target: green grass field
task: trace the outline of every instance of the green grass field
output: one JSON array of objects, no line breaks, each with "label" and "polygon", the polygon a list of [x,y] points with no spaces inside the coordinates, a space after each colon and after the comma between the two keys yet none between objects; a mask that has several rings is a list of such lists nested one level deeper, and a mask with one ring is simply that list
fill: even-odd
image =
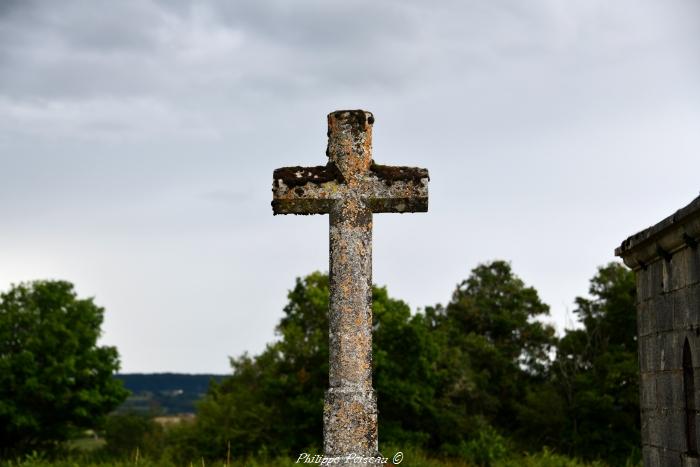
[{"label": "green grass field", "polygon": [[[128,459],[109,461],[101,461],[89,460],[89,455],[79,454],[72,459],[48,461],[37,455],[31,455],[24,458],[0,463],[0,467],[128,467],[136,466],[169,467],[204,467],[208,466],[225,467],[231,466],[242,467],[288,467],[304,465],[320,465],[312,464],[296,463],[296,459],[286,458],[262,459],[235,459],[214,461],[205,461],[205,459],[176,461],[168,460],[153,461],[148,459],[140,458],[135,451],[133,458]],[[606,467],[605,463],[586,463],[545,450],[541,453],[506,459],[493,463],[491,467]],[[402,461],[399,465],[406,467],[476,467],[475,465],[457,461],[434,459],[429,457],[421,451],[405,450]],[[100,446],[92,445],[86,441],[81,448],[90,450]],[[632,463],[625,467],[633,467]],[[389,465],[393,465],[390,458]],[[392,456],[396,451],[391,451]]]}]

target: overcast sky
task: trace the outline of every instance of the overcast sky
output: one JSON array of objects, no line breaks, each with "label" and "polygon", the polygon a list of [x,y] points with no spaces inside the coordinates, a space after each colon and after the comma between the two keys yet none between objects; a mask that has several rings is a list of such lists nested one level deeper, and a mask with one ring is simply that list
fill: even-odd
[{"label": "overcast sky", "polygon": [[0,0],[0,290],[16,282],[44,278],[65,278],[106,309],[103,343],[119,347],[123,371],[229,372],[228,357],[257,352],[275,338],[273,330],[295,277],[328,267],[327,217],[323,216],[271,216],[271,172],[278,166],[325,164],[326,114],[336,109],[361,108],[375,112],[374,157],[379,163],[422,166],[430,169],[430,213],[374,216],[374,280],[414,309],[449,300],[452,290],[478,263],[499,258],[510,260],[517,275],[540,292],[559,331],[572,324],[573,298],[585,294],[596,267],[614,259],[613,250],[624,238],[674,212],[697,196],[700,188],[700,4],[695,0],[499,0],[430,2],[406,0],[336,2],[327,0],[149,1],[54,1]]}]

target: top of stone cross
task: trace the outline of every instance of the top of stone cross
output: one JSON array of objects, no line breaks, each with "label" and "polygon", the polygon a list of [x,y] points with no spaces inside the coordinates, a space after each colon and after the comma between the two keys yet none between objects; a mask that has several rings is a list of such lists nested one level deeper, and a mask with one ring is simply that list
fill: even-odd
[{"label": "top of stone cross", "polygon": [[364,128],[365,123],[371,125],[374,123],[374,117],[371,112],[359,109],[355,110],[338,110],[328,114],[328,120],[332,118],[339,121],[343,121],[353,125]]},{"label": "top of stone cross", "polygon": [[335,165],[349,185],[356,183],[361,176],[369,170],[372,159],[371,149],[372,141],[372,126],[374,119],[372,113],[361,110],[341,110],[333,112],[328,115],[328,144],[326,154],[331,162]]},{"label": "top of stone cross", "polygon": [[629,267],[635,269],[643,268],[660,257],[670,258],[673,253],[687,245],[696,246],[700,240],[700,197],[697,197],[689,204],[658,223],[627,238],[615,251],[615,255],[622,258],[625,264]]}]

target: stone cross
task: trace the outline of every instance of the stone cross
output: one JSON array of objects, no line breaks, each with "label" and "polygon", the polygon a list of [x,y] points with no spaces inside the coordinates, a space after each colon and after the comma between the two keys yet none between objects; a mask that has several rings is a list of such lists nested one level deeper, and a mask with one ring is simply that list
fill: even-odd
[{"label": "stone cross", "polygon": [[[373,114],[362,110],[335,111],[328,115],[328,143],[326,154],[329,160],[325,166],[280,168],[273,172],[273,197],[272,206],[274,214],[329,214],[330,248],[329,280],[330,292],[329,323],[329,385],[324,404],[324,453],[325,457],[378,456],[376,397],[372,385],[372,213],[426,212],[428,208],[428,170],[420,168],[376,165],[371,157]],[[352,464],[341,459],[339,465]]]}]

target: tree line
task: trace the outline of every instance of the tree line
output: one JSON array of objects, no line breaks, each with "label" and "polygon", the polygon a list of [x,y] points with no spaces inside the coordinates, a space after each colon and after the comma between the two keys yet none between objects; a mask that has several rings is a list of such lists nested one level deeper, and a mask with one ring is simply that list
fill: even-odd
[{"label": "tree line", "polygon": [[[599,268],[590,283],[588,296],[576,298],[574,312],[580,325],[558,337],[553,327],[544,321],[550,311],[533,287],[526,285],[505,261],[494,261],[478,265],[455,289],[448,304],[430,306],[412,313],[405,301],[391,297],[385,287],[373,287],[373,378],[378,400],[380,449],[415,447],[438,457],[458,458],[477,465],[489,465],[514,453],[555,452],[587,460],[601,460],[614,465],[638,461],[640,444],[634,274],[615,262]],[[300,452],[321,452],[323,399],[328,382],[328,275],[317,272],[296,280],[276,329],[278,338],[257,356],[244,355],[231,359],[232,373],[221,381],[212,383],[204,398],[198,403],[196,421],[165,429],[133,414],[102,417],[126,397],[123,389],[97,377],[117,370],[116,349],[95,346],[103,312],[89,300],[79,300],[67,282],[23,284],[0,297],[0,422],[3,453],[16,452],[16,446],[38,447],[66,439],[71,429],[103,427],[107,441],[104,455],[130,455],[137,446],[143,455],[179,459],[226,459],[228,455],[296,457]],[[57,354],[20,334],[44,305],[64,310],[57,322],[84,314],[85,326],[75,317],[71,324],[53,324],[60,335],[75,333],[74,349],[92,349],[81,357]],[[31,374],[29,362],[54,361],[51,372]],[[94,379],[72,380],[74,369]],[[10,325],[21,314],[24,325]],[[45,333],[38,341],[57,339]],[[24,316],[21,309],[34,310]]]},{"label": "tree line", "polygon": [[[546,448],[587,460],[601,459],[616,466],[639,458],[640,433],[636,333],[635,288],[633,273],[615,262],[600,268],[591,280],[588,297],[577,297],[573,311],[581,325],[558,337],[552,326],[542,321],[550,312],[535,290],[514,274],[508,261],[494,261],[474,267],[469,276],[457,286],[447,305],[435,305],[413,314],[406,303],[390,296],[385,286],[373,288],[373,377],[378,399],[380,442],[383,446],[418,446],[429,452],[485,465],[512,452],[533,452]],[[328,276],[317,272],[297,280],[288,297],[283,316],[276,329],[279,339],[255,357],[245,355],[231,360],[232,376],[213,386],[199,406],[193,445],[211,457],[223,456],[226,449],[245,453],[268,452],[291,455],[306,450],[320,450],[323,402],[328,372]]]}]

